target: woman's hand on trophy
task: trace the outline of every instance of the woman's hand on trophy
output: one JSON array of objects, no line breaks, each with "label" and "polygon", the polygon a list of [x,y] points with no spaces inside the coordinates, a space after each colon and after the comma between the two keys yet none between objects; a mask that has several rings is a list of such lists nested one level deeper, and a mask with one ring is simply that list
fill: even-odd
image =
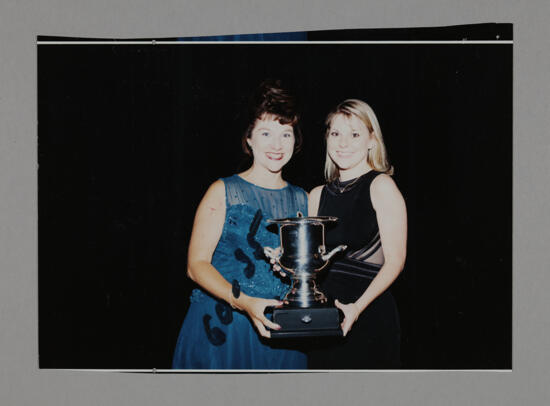
[{"label": "woman's hand on trophy", "polygon": [[265,328],[267,327],[273,330],[279,330],[281,327],[267,318],[264,313],[267,307],[280,307],[284,302],[273,299],[266,299],[248,296],[248,297],[243,298],[242,304],[242,308],[248,315],[258,331],[260,335],[267,338],[271,337],[270,332]]},{"label": "woman's hand on trophy", "polygon": [[335,306],[339,309],[344,313],[344,319],[341,324],[343,334],[344,338],[351,329],[353,325],[357,320],[361,312],[357,305],[355,303],[343,304],[336,299],[335,302]]},{"label": "woman's hand on trophy", "polygon": [[277,262],[281,255],[281,247],[274,248],[268,247],[264,247],[264,253],[267,258],[269,258],[270,262],[272,266],[272,270],[279,273],[282,277],[286,277],[286,273],[282,270],[280,266]]}]

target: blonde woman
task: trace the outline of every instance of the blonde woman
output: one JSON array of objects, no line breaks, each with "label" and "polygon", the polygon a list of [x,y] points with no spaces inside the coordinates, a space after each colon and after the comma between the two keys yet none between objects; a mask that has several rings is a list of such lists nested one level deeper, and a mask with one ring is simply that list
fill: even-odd
[{"label": "blonde woman", "polygon": [[393,298],[388,289],[403,269],[406,253],[407,218],[405,202],[392,177],[393,169],[389,164],[387,154],[378,120],[370,106],[361,100],[349,99],[339,104],[327,117],[325,175],[328,183],[314,188],[309,195],[309,216],[335,216],[339,219],[335,227],[328,229],[326,237],[327,246],[348,245],[348,249],[333,261],[322,282],[322,290],[335,300],[335,304],[345,315],[341,325],[344,337],[336,339],[332,338],[318,339],[308,357],[309,368],[345,369],[399,368],[400,364],[400,329],[397,309]]}]

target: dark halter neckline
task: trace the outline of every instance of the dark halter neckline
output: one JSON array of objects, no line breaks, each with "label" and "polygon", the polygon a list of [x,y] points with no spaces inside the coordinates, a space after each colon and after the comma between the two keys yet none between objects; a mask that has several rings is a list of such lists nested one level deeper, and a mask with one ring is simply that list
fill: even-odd
[{"label": "dark halter neckline", "polygon": [[327,184],[328,189],[332,192],[338,194],[342,194],[354,189],[363,182],[366,177],[373,172],[375,172],[374,170],[370,170],[364,174],[352,179],[343,182],[337,179]]}]

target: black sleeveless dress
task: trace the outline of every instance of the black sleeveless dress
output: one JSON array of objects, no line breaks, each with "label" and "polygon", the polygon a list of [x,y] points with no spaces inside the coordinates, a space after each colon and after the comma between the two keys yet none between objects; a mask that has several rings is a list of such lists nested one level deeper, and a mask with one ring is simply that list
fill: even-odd
[{"label": "black sleeveless dress", "polygon": [[[324,186],[321,195],[318,216],[338,216],[338,223],[326,229],[326,244],[329,249],[340,244],[348,245],[347,250],[335,257],[328,269],[321,272],[321,289],[332,302],[337,299],[342,303],[354,302],[362,295],[383,264],[383,256],[376,214],[371,202],[370,185],[379,172],[371,171],[358,178],[345,182],[335,181]],[[308,354],[308,367],[312,369],[395,369],[400,367],[400,331],[399,318],[395,302],[390,292],[386,290],[363,311],[348,333],[346,337],[324,337],[314,339]]]}]

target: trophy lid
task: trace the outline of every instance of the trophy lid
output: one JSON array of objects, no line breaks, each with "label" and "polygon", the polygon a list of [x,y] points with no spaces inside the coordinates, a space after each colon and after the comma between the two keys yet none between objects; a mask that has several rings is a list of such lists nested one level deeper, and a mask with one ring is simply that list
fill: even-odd
[{"label": "trophy lid", "polygon": [[337,221],[338,219],[337,217],[329,216],[323,216],[307,217],[300,216],[296,217],[292,217],[276,219],[267,219],[267,223],[282,224],[315,224],[331,222]]}]

